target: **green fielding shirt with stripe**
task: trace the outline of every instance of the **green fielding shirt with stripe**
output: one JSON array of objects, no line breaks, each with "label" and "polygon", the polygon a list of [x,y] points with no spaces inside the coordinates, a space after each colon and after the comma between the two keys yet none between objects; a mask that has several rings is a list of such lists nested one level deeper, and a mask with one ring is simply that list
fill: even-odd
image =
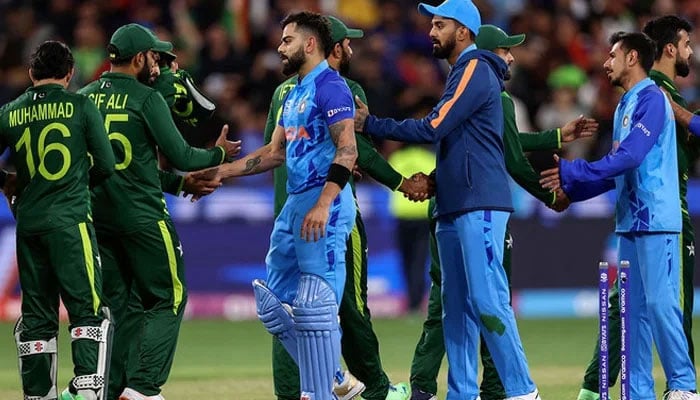
[{"label": "green fielding shirt with stripe", "polygon": [[[684,226],[691,226],[687,200],[688,177],[690,165],[698,156],[700,148],[700,140],[694,136],[690,136],[687,129],[677,122],[676,127],[677,150],[680,197],[683,222]],[[656,84],[667,91],[675,102],[684,108],[688,106],[687,102],[680,94],[673,80],[661,72],[656,70],[651,70],[649,76]]]},{"label": "green fielding shirt with stripe", "polygon": [[[377,152],[369,138],[361,133],[356,133],[356,139],[358,151],[357,164],[370,176],[393,191],[401,185],[403,177]],[[270,143],[272,135],[277,125],[284,101],[290,90],[296,86],[298,79],[296,75],[285,81],[277,87],[272,98],[264,132],[264,144]],[[278,216],[287,198],[286,182],[287,178],[286,166],[282,165],[274,169],[273,173],[274,187],[274,215]],[[347,78],[344,78],[354,96],[359,97],[362,102],[367,104],[366,94],[360,85],[356,82]],[[351,178],[350,183],[354,189],[354,183]]]},{"label": "green fielding shirt with stripe", "polygon": [[158,165],[157,148],[161,151],[176,168],[185,171],[197,170],[221,164],[225,158],[225,150],[218,146],[212,149],[199,149],[189,146],[182,137],[176,127],[167,104],[162,95],[152,88],[142,84],[130,75],[108,72],[79,91],[93,101],[104,117],[104,126],[110,140],[116,160],[116,173],[102,185],[93,191],[93,205],[96,228],[100,230],[119,233],[128,233],[136,231],[142,226],[168,217]]},{"label": "green fielding shirt with stripe", "polygon": [[[50,84],[30,88],[16,99],[0,109],[0,154],[9,146],[12,160],[17,169],[16,201],[13,207],[17,220],[17,232],[30,234],[43,233],[61,229],[91,220],[89,184],[98,184],[113,172],[115,160],[104,131],[102,117],[96,107],[87,97],[66,91],[61,85]],[[90,170],[90,157],[90,152],[93,166]]]}]

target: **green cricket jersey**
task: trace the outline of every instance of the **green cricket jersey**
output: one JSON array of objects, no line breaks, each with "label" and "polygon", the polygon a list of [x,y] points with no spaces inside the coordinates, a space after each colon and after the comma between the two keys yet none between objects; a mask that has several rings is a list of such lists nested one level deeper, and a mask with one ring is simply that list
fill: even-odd
[{"label": "green cricket jersey", "polygon": [[[539,182],[540,178],[539,174],[534,170],[524,153],[521,138],[525,135],[521,135],[516,124],[514,103],[511,97],[506,91],[501,91],[501,97],[503,110],[504,124],[504,129],[503,136],[505,164],[509,174],[518,184],[536,198],[548,205],[553,204],[557,196],[547,189],[542,188]],[[543,132],[540,144],[552,136],[554,131]],[[529,134],[528,136],[536,137],[540,136],[540,134]]]},{"label": "green cricket jersey", "polygon": [[[688,130],[676,121],[677,151],[680,195],[681,207],[683,222],[684,226],[691,226],[687,200],[688,176],[690,165],[697,157],[700,148],[698,138],[689,135]],[[663,88],[671,94],[673,100],[684,108],[688,106],[687,102],[680,94],[673,80],[661,72],[656,70],[651,70],[649,76],[657,85]]]},{"label": "green cricket jersey", "polygon": [[519,140],[522,147],[523,151],[528,152],[532,151],[560,149],[562,144],[561,141],[560,127],[556,129],[552,129],[539,132],[518,132]]},{"label": "green cricket jersey", "polygon": [[189,147],[176,128],[169,109],[161,94],[154,89],[140,83],[132,76],[126,74],[106,72],[96,81],[89,84],[79,91],[94,101],[104,118],[104,124],[116,158],[116,173],[101,186],[92,191],[95,220],[98,229],[126,233],[138,230],[141,225],[164,219],[168,215],[162,190],[157,157],[158,148],[176,168],[185,171],[201,169],[220,164],[225,160],[225,151],[221,146],[206,150]]},{"label": "green cricket jersey", "polygon": [[[17,220],[17,231],[21,233],[44,233],[91,220],[89,185],[97,185],[114,172],[115,159],[105,133],[102,118],[96,107],[87,97],[66,91],[60,84],[49,84],[30,88],[17,98],[0,109],[0,154],[8,146],[11,151],[11,159],[17,170],[17,180],[16,197],[13,206]],[[93,165],[90,170],[90,154]]]},{"label": "green cricket jersey", "polygon": [[[393,190],[398,189],[404,177],[394,169],[376,150],[371,141],[366,135],[356,132],[356,138],[358,154],[357,163],[363,170],[380,183]],[[293,76],[278,86],[275,91],[271,101],[264,133],[264,140],[267,145],[271,140],[272,134],[277,125],[287,93],[297,85],[298,76]],[[287,176],[286,166],[282,165],[274,169],[273,173],[274,185],[274,211],[275,217],[279,214],[287,198],[286,186]],[[363,103],[367,104],[366,94],[360,85],[356,82],[347,78],[344,78],[354,97],[358,96]],[[354,183],[351,178],[350,183],[353,187],[354,193]]]}]

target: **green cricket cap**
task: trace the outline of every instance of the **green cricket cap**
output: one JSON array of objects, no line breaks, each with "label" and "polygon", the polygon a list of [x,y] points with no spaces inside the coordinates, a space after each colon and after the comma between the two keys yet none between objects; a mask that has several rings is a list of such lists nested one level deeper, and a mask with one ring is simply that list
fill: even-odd
[{"label": "green cricket cap", "polygon": [[328,19],[330,25],[331,37],[333,43],[337,43],[346,38],[351,39],[357,38],[361,38],[364,36],[364,32],[359,29],[352,29],[347,27],[342,21],[337,18],[329,15],[325,17]]},{"label": "green cricket cap", "polygon": [[115,31],[110,40],[111,47],[109,53],[110,60],[128,59],[141,52],[151,50],[159,52],[170,52],[173,48],[172,43],[159,40],[153,32],[138,24],[132,23],[120,27]]},{"label": "green cricket cap", "polygon": [[480,27],[475,40],[476,45],[479,49],[492,51],[498,48],[511,48],[519,45],[523,43],[525,39],[525,34],[514,35],[510,36],[504,31],[498,27],[490,24],[485,24]]}]

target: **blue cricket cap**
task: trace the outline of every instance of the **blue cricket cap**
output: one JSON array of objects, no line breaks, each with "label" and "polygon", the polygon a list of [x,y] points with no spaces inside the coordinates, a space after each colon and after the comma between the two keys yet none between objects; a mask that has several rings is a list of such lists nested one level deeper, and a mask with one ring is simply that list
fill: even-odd
[{"label": "blue cricket cap", "polygon": [[446,0],[438,6],[431,6],[421,2],[418,6],[418,9],[421,14],[431,17],[436,15],[442,17],[450,18],[459,22],[465,26],[476,35],[479,31],[481,24],[481,19],[479,11],[472,1],[468,0]]}]

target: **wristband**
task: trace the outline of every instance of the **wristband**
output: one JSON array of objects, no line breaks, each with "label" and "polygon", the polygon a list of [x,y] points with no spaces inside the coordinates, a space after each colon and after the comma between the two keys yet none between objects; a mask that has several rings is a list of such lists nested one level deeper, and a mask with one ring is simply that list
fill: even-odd
[{"label": "wristband", "polygon": [[690,121],[688,129],[692,135],[699,136],[700,136],[700,115],[694,115]]},{"label": "wristband", "polygon": [[333,162],[330,166],[326,180],[328,182],[333,182],[337,184],[342,190],[349,180],[352,171],[341,165]]}]

